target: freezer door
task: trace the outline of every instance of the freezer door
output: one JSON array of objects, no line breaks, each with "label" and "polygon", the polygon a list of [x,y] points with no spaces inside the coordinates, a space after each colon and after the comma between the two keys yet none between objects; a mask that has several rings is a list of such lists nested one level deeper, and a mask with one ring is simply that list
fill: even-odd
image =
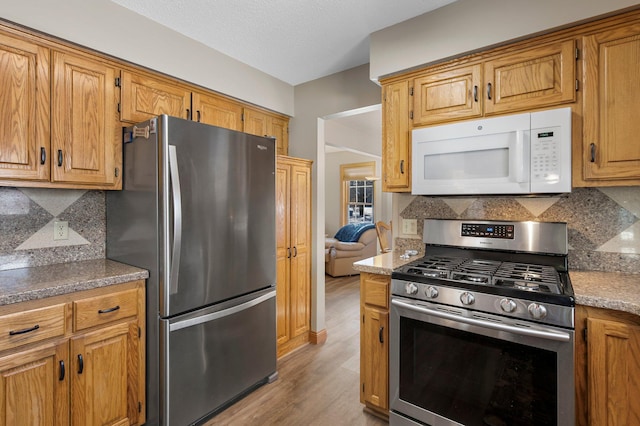
[{"label": "freezer door", "polygon": [[184,425],[191,424],[225,407],[228,403],[266,381],[276,370],[275,303],[275,289],[270,289],[235,301],[230,301],[215,309],[211,308],[160,322],[165,366],[161,380],[165,404],[162,409],[163,417],[162,425]]},{"label": "freezer door", "polygon": [[163,200],[165,207],[164,225],[169,231],[165,242],[166,284],[160,288],[160,316],[169,317],[275,285],[275,140],[269,139],[162,115],[159,119],[159,134],[161,139],[164,187]]}]

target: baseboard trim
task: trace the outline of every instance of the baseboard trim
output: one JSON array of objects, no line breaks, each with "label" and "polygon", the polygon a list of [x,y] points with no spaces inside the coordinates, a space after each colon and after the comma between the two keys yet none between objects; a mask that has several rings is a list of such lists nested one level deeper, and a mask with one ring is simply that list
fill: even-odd
[{"label": "baseboard trim", "polygon": [[316,332],[314,331],[310,331],[309,335],[309,339],[310,343],[315,344],[322,344],[326,342],[327,338],[327,333],[326,329],[324,329]]}]

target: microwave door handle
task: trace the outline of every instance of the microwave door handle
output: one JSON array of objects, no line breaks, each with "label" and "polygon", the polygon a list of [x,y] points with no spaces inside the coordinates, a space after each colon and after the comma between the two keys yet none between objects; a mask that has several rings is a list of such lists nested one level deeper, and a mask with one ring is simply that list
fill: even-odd
[{"label": "microwave door handle", "polygon": [[515,156],[515,178],[517,183],[525,183],[525,161],[529,162],[529,159],[524,157],[524,131],[519,129],[516,133]]}]

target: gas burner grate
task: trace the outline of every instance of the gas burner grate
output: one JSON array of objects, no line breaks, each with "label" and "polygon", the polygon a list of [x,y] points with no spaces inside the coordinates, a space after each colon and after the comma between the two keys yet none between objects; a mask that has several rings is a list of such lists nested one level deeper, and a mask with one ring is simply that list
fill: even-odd
[{"label": "gas burner grate", "polygon": [[448,278],[450,271],[465,261],[465,259],[461,258],[441,256],[427,256],[419,260],[410,264],[405,267],[405,272],[414,275],[419,275],[434,278]]},{"label": "gas burner grate", "polygon": [[493,281],[493,285],[504,287],[510,287],[526,291],[531,291],[548,293],[561,294],[560,279],[559,275],[553,267],[541,265],[524,264],[520,263],[504,262],[494,276]]},{"label": "gas burner grate", "polygon": [[491,278],[502,262],[489,260],[475,259],[467,259],[465,262],[456,267],[454,271],[451,274],[451,279],[459,281],[481,284],[491,284]]}]

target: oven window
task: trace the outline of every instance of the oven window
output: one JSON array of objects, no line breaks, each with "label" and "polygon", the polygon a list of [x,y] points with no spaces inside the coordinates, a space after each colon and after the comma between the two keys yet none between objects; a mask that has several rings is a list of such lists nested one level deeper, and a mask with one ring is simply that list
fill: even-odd
[{"label": "oven window", "polygon": [[539,425],[557,425],[557,353],[458,330],[400,317],[400,364],[399,397],[403,400],[442,416],[468,426]]}]

